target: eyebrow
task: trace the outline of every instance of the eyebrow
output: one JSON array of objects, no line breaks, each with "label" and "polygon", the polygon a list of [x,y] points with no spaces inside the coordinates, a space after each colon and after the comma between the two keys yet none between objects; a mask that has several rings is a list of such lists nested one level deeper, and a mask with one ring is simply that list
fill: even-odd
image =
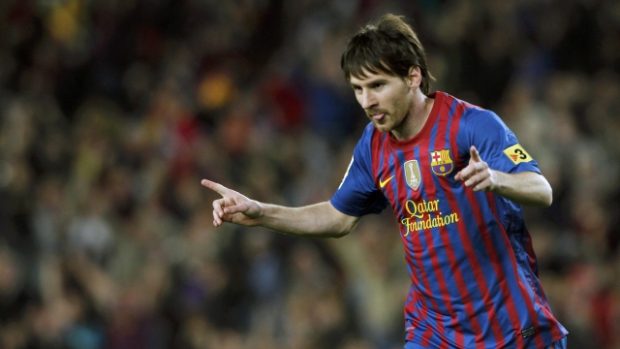
[{"label": "eyebrow", "polygon": [[351,87],[356,88],[356,87],[360,87],[363,85],[367,85],[365,86],[371,85],[377,83],[386,83],[387,81],[387,79],[380,77],[379,78],[375,78],[365,82],[361,84],[357,84],[350,82]]}]

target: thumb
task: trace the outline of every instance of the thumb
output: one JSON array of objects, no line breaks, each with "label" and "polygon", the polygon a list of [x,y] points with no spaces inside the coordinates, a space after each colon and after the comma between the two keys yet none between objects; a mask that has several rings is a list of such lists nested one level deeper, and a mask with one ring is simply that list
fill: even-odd
[{"label": "thumb", "polygon": [[251,218],[257,218],[260,214],[259,208],[254,202],[249,200],[244,200],[246,201],[240,202],[235,204],[224,208],[224,213],[229,214],[241,213]]},{"label": "thumb", "polygon": [[480,154],[479,153],[475,146],[471,146],[470,149],[470,157],[471,161],[477,162],[481,162]]}]

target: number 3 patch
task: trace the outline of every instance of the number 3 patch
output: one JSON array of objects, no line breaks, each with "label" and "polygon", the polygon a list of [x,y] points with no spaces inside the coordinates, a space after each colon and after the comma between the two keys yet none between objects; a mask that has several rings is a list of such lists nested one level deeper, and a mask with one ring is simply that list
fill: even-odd
[{"label": "number 3 patch", "polygon": [[514,164],[518,164],[524,162],[528,162],[532,160],[531,156],[526,152],[520,144],[516,144],[512,146],[507,148],[503,151]]}]

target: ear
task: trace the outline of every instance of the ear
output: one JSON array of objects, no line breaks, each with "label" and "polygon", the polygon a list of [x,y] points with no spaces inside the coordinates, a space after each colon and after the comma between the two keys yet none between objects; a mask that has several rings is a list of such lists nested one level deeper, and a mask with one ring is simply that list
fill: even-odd
[{"label": "ear", "polygon": [[406,80],[410,87],[418,87],[421,85],[422,77],[421,71],[419,67],[417,66],[411,66],[408,72],[408,75]]}]

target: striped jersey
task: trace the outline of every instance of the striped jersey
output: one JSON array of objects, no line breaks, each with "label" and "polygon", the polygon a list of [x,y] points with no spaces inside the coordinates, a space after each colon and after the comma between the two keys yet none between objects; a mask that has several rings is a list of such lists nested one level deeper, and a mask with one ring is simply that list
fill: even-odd
[{"label": "striped jersey", "polygon": [[521,208],[516,202],[490,192],[475,192],[453,177],[469,162],[470,146],[475,145],[481,157],[492,169],[510,173],[529,171],[540,173],[538,165],[522,147],[514,134],[495,113],[467,103],[442,92],[430,95],[435,101],[426,123],[416,136],[406,141],[397,141],[387,132],[378,132],[371,123],[366,127],[354,150],[353,157],[342,183],[331,199],[332,205],[341,212],[353,216],[378,213],[390,205],[398,222],[411,284],[404,308],[407,341],[424,347],[443,348],[543,348],[565,336],[568,332],[553,315],[539,280],[535,256],[529,234],[525,226]]}]

